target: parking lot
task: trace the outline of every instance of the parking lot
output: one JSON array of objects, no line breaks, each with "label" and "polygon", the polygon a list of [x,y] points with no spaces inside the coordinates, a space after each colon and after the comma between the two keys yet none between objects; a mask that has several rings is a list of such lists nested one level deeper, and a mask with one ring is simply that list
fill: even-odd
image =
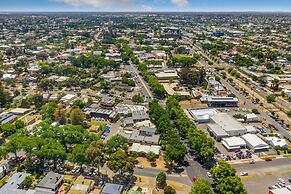
[{"label": "parking lot", "polygon": [[249,163],[241,164],[233,164],[232,166],[236,169],[238,174],[242,172],[248,172],[248,176],[241,177],[242,180],[246,188],[250,194],[264,194],[268,193],[270,187],[274,186],[279,183],[278,179],[281,178],[285,180],[286,184],[286,185],[291,184],[291,183],[287,180],[291,178],[291,159],[289,158],[287,159],[279,159],[272,161],[268,162],[264,161],[260,162],[256,162],[255,164],[247,164]]}]

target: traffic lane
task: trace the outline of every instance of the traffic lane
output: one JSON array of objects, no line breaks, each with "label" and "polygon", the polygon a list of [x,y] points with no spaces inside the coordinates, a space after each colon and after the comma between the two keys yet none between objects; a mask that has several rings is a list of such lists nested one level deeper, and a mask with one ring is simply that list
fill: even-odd
[{"label": "traffic lane", "polygon": [[[134,175],[144,176],[149,177],[156,178],[156,177],[160,172],[164,172],[159,169],[150,168],[138,169],[140,168],[135,168],[134,171]],[[191,186],[192,183],[187,176],[174,174],[169,174],[165,172],[166,173],[167,177],[167,181],[168,180],[174,181],[185,185]]]},{"label": "traffic lane", "polygon": [[188,166],[185,167],[185,169],[190,180],[192,180],[194,177],[197,178],[201,177],[207,180],[211,181],[207,175],[207,170],[203,168],[199,162],[195,160],[194,160],[188,153],[185,158],[188,163]]},{"label": "traffic lane", "polygon": [[289,132],[283,128],[282,128],[280,124],[272,118],[265,112],[261,112],[260,115],[261,117],[265,119],[266,122],[271,124],[275,126],[278,130],[278,132],[284,136],[285,138],[291,142],[291,137]]},{"label": "traffic lane", "polygon": [[242,101],[245,108],[249,109],[255,107],[255,105],[251,102],[252,101],[248,99],[238,91],[225,80],[223,79],[220,80],[223,86],[225,87],[234,94]]},{"label": "traffic lane", "polygon": [[241,164],[232,164],[232,165],[238,172],[249,171],[254,171],[259,173],[262,172],[267,172],[281,170],[286,169],[290,169],[291,167],[291,158],[285,158],[283,159],[276,159],[272,161],[261,161],[257,162],[254,164],[245,163]]},{"label": "traffic lane", "polygon": [[[252,100],[247,99],[244,95],[240,94],[237,90],[226,81],[223,79],[221,79],[221,83],[229,90],[233,93],[240,99],[244,102],[244,107],[246,107],[248,109],[254,108],[256,106],[250,101]],[[273,119],[265,112],[263,111],[261,111],[260,116],[262,118],[264,118],[267,123],[272,124],[278,129],[278,132],[282,134],[287,140],[291,141],[291,137],[288,131],[286,130],[282,127]]]}]

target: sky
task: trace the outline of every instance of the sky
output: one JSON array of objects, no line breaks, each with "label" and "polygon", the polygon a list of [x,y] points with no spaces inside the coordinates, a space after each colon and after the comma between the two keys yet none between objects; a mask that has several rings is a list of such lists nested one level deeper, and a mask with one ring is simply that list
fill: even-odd
[{"label": "sky", "polygon": [[0,11],[4,12],[7,11],[94,11],[98,12],[105,11],[180,11],[197,12],[201,11],[205,12],[224,11],[256,11],[287,12],[291,12],[291,0],[0,0]]}]

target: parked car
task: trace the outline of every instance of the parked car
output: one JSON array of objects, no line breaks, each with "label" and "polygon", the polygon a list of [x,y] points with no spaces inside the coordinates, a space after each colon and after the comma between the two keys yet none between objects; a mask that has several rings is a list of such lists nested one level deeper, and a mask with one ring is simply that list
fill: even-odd
[{"label": "parked car", "polygon": [[274,159],[270,158],[265,158],[265,161],[272,161]]},{"label": "parked car", "polygon": [[241,171],[240,176],[248,176],[248,172],[242,172]]},{"label": "parked car", "polygon": [[255,161],[254,160],[250,160],[249,163],[250,164],[255,164]]},{"label": "parked car", "polygon": [[136,167],[140,169],[143,169],[144,167],[142,165],[138,164]]},{"label": "parked car", "polygon": [[210,172],[207,172],[207,176],[210,178],[212,178],[212,176]]}]

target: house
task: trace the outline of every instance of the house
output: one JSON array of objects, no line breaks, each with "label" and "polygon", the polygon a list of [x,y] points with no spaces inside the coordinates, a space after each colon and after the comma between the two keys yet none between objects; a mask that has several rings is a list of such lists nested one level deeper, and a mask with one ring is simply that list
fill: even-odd
[{"label": "house", "polygon": [[63,175],[50,171],[36,186],[35,191],[36,189],[36,194],[57,194],[60,188],[63,183],[64,175]]},{"label": "house", "polygon": [[1,126],[3,124],[11,123],[15,121],[16,121],[17,117],[15,114],[4,112],[5,113],[1,113],[0,116],[0,122]]},{"label": "house", "polygon": [[130,152],[136,152],[142,155],[146,155],[147,153],[152,152],[156,154],[158,156],[159,156],[161,148],[161,146],[153,145],[143,145],[139,143],[133,143],[131,147],[130,148]]},{"label": "house", "polygon": [[64,96],[60,99],[61,102],[65,104],[69,104],[74,100],[78,97],[77,96],[73,94],[68,94]]},{"label": "house", "polygon": [[101,194],[121,194],[123,191],[124,187],[123,185],[108,183],[106,183],[101,192]]},{"label": "house", "polygon": [[132,118],[134,122],[138,122],[146,120],[149,120],[149,116],[148,115],[144,109],[140,109],[136,110],[132,110]]},{"label": "house", "polygon": [[16,115],[23,115],[27,114],[30,110],[31,109],[20,108],[17,108],[10,110],[10,113],[12,113]]},{"label": "house", "polygon": [[86,179],[82,176],[79,176],[74,182],[72,186],[68,192],[66,193],[69,194],[89,194],[89,192],[93,189],[94,183],[94,182],[95,181]]},{"label": "house", "polygon": [[36,193],[32,190],[24,190],[20,188],[21,183],[25,180],[25,178],[31,175],[31,174],[24,173],[20,172],[16,172],[18,173],[13,174],[8,180],[5,185],[3,185],[0,189],[0,193],[3,194],[33,194]]}]

